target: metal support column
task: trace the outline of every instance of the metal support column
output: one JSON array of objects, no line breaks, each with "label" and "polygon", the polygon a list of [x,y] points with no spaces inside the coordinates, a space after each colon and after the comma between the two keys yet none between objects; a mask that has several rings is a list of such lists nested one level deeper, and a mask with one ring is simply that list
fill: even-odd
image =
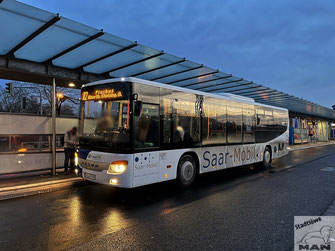
[{"label": "metal support column", "polygon": [[43,115],[43,104],[42,106],[43,103],[42,94],[40,90],[40,115]]},{"label": "metal support column", "polygon": [[301,118],[299,118],[299,122],[300,132],[301,144],[303,144],[302,130],[302,125]]},{"label": "metal support column", "polygon": [[55,175],[56,175],[56,82],[55,78],[53,78],[52,82],[52,174]]},{"label": "metal support column", "polygon": [[79,127],[78,131],[79,135],[82,135],[83,133],[83,126],[84,120],[83,122],[84,114],[84,103],[81,99],[80,102],[80,107],[79,116],[78,129]]}]

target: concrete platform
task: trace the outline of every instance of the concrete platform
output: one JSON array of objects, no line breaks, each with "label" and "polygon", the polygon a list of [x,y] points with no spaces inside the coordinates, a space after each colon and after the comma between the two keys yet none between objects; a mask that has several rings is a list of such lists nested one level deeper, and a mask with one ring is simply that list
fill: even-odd
[{"label": "concrete platform", "polygon": [[74,175],[67,175],[59,173],[55,176],[48,174],[33,175],[35,174],[22,174],[8,175],[4,175],[0,177],[0,200],[10,199],[32,195],[37,194],[50,192],[68,188],[83,182],[85,180],[81,178]]},{"label": "concrete platform", "polygon": [[298,150],[311,148],[324,146],[329,145],[335,144],[335,140],[331,140],[327,142],[319,142],[313,143],[301,144],[291,145],[290,147],[290,151],[293,151]]}]

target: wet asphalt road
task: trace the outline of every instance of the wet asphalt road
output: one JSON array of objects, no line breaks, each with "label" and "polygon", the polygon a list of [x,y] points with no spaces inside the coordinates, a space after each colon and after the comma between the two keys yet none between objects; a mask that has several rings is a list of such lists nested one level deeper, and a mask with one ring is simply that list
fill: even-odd
[{"label": "wet asphalt road", "polygon": [[117,189],[87,182],[87,185],[67,190],[0,202],[0,250],[62,250],[66,249],[89,250],[156,250],[160,249],[171,250],[293,250],[293,215],[321,215],[335,198],[335,172],[327,172],[319,171],[324,166],[335,166],[335,145],[295,151],[279,161],[275,161],[273,172],[237,168],[218,172],[201,176],[196,185],[186,190],[180,190],[174,182],[162,183],[131,190]]}]

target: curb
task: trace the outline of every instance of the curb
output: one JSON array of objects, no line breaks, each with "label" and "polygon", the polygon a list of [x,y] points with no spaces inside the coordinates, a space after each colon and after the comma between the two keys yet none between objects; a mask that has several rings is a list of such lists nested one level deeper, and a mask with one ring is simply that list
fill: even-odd
[{"label": "curb", "polygon": [[74,185],[77,185],[84,182],[85,180],[80,177],[75,177],[77,178],[71,178],[67,179],[50,181],[31,184],[25,185],[20,185],[18,186],[1,188],[0,191],[0,201],[5,200],[28,196],[56,191],[65,189],[70,187]]},{"label": "curb", "polygon": [[331,145],[335,144],[335,142],[333,142],[329,143],[320,145],[318,145],[305,146],[294,148],[292,149],[291,147],[290,152],[293,151],[306,149],[310,148],[314,148],[319,147]]},{"label": "curb", "polygon": [[309,160],[308,161],[297,164],[291,165],[287,165],[281,168],[275,168],[271,170],[268,171],[271,173],[278,173],[283,171],[288,170],[295,167],[302,165],[318,160],[322,158],[328,157],[334,155],[335,153],[330,153],[332,154],[329,154],[319,157],[315,159]]}]

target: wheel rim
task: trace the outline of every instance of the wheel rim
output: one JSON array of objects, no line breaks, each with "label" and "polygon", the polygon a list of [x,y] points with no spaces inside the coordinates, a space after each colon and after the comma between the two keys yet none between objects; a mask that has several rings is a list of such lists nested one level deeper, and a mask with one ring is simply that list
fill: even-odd
[{"label": "wheel rim", "polygon": [[269,151],[265,151],[264,156],[264,160],[266,163],[270,163],[271,156]]},{"label": "wheel rim", "polygon": [[183,163],[181,169],[181,173],[184,180],[189,181],[192,179],[194,172],[194,167],[192,163],[193,162],[187,161]]}]

